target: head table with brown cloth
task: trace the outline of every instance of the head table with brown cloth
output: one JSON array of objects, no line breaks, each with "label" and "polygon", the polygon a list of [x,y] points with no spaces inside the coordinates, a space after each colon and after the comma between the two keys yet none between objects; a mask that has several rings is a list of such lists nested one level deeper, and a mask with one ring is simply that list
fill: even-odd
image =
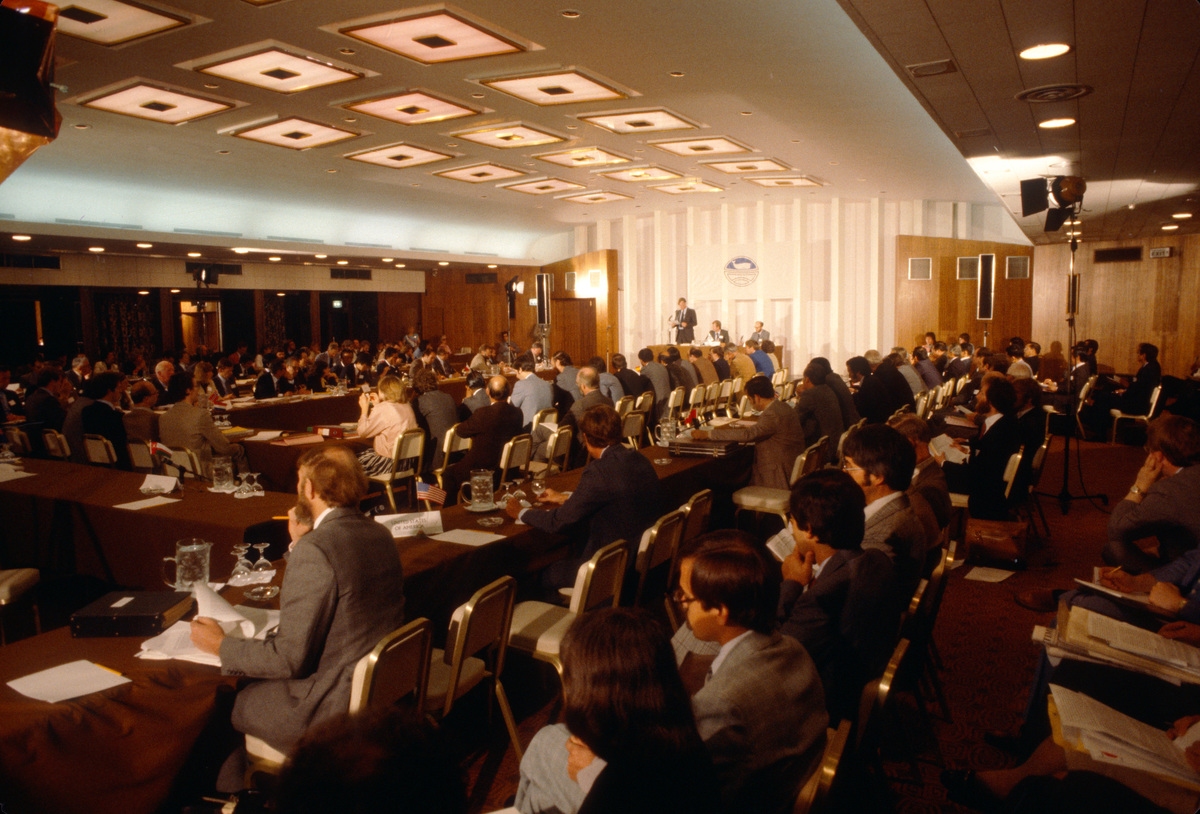
[{"label": "head table with brown cloth", "polygon": [[[237,740],[230,729],[229,716],[236,679],[222,677],[216,668],[180,661],[147,661],[134,658],[142,638],[73,639],[65,627],[0,648],[0,794],[8,812],[138,814],[170,809],[198,791],[191,784],[210,773]],[[218,530],[227,542],[213,549],[213,579],[224,579],[233,563],[227,545],[242,538],[236,523],[250,524],[286,510],[295,498],[281,493],[242,500],[190,489],[181,503],[134,513],[111,509],[111,503],[140,498],[135,486],[131,497],[116,476],[141,477],[49,461],[27,461],[27,467],[41,475],[0,484],[0,508],[16,504],[46,512],[70,513],[72,503],[101,520],[117,520],[117,512],[135,517],[124,533],[141,523],[165,527],[155,544],[130,545],[134,563],[113,566],[123,574],[144,573],[148,587],[159,585],[158,564],[178,536],[200,536],[212,540]],[[453,506],[441,511],[445,529],[469,528],[503,535],[503,540],[477,547],[420,538],[397,539],[405,576],[408,617],[429,616],[441,638],[452,611],[478,588],[503,574],[526,577],[565,554],[564,539],[516,523],[500,511],[481,516]],[[125,674],[132,682],[98,693],[53,704],[26,698],[6,685],[9,680],[78,659],[87,659]],[[700,458],[671,458],[663,449],[643,449],[649,459],[670,461],[656,466],[666,493],[663,514],[721,476],[729,461]],[[569,490],[578,482],[582,469],[547,478],[550,488]],[[480,516],[502,517],[501,526],[481,528]],[[122,538],[107,539],[116,561]],[[239,602],[241,590],[227,587],[227,597]],[[222,523],[203,516],[207,514],[223,515]],[[274,580],[281,581],[284,568],[282,562]],[[34,497],[39,490],[59,496]],[[61,484],[74,479],[74,489]]]}]

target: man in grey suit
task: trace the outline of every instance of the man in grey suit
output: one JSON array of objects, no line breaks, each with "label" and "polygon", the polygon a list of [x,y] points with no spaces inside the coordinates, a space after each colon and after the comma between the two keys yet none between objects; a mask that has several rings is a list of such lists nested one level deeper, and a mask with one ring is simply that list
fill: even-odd
[{"label": "man in grey suit", "polygon": [[514,383],[510,400],[512,405],[521,409],[524,423],[522,431],[529,431],[532,421],[539,411],[552,407],[554,398],[553,385],[548,381],[537,376],[535,372],[535,362],[531,356],[525,355],[520,357],[516,365],[518,380]]},{"label": "man in grey suit", "polygon": [[828,720],[821,684],[812,659],[799,642],[773,631],[779,592],[778,569],[766,560],[767,554],[743,531],[718,531],[699,537],[680,562],[680,581],[676,599],[686,613],[687,624],[682,627],[699,640],[720,646],[703,684],[693,696],[692,705],[698,731],[710,753],[721,787],[723,812],[764,814],[791,811],[797,789],[821,759]]},{"label": "man in grey suit", "polygon": [[229,442],[215,426],[209,411],[198,406],[202,393],[194,384],[193,374],[183,371],[171,375],[168,386],[168,397],[174,403],[159,419],[159,432],[162,444],[174,450],[191,449],[196,453],[204,470],[214,456],[227,456],[232,457],[239,471],[246,471],[244,450],[241,445]]},{"label": "man in grey suit", "polygon": [[766,377],[757,376],[746,382],[744,389],[754,409],[759,411],[758,420],[747,427],[723,427],[708,431],[693,431],[694,440],[707,440],[753,442],[755,446],[755,457],[750,481],[751,485],[780,489],[789,489],[792,465],[805,447],[803,429],[796,411],[775,398],[774,388]]},{"label": "man in grey suit", "polygon": [[235,729],[258,738],[287,753],[310,726],[348,710],[354,665],[387,634],[402,625],[404,604],[401,565],[398,552],[388,530],[363,516],[357,506],[367,490],[367,480],[353,453],[347,447],[324,445],[306,452],[299,461],[298,514],[312,517],[312,530],[300,537],[291,552],[282,587],[280,620],[276,633],[261,641],[227,636],[214,620],[200,617],[192,622],[192,640],[199,649],[220,655],[223,674],[263,679],[243,687],[235,701],[232,718]]},{"label": "man in grey suit", "polygon": [[797,403],[795,408],[803,429],[806,444],[811,445],[822,437],[827,437],[826,459],[830,460],[845,429],[843,418],[837,395],[826,382],[827,370],[817,362],[810,362],[806,367],[796,392]]},{"label": "man in grey suit", "polygon": [[764,329],[762,321],[754,322],[754,331],[747,339],[761,343],[770,340],[771,336],[770,332]]},{"label": "man in grey suit", "polygon": [[639,350],[638,357],[642,364],[640,373],[649,380],[653,388],[655,396],[655,419],[661,418],[666,406],[671,390],[670,377],[665,365],[655,361],[654,353],[649,347]]},{"label": "man in grey suit", "polygon": [[912,481],[907,491],[911,499],[914,495],[919,496],[928,504],[939,531],[948,525],[952,508],[950,495],[946,478],[939,462],[930,453],[929,444],[932,439],[932,433],[926,420],[909,413],[891,418],[888,423],[903,435],[913,447],[916,459]]},{"label": "man in grey suit", "polygon": [[915,589],[921,577],[926,553],[933,543],[906,493],[911,481],[915,463],[915,453],[910,443],[895,428],[882,424],[868,424],[852,432],[847,438],[843,447],[843,468],[861,488],[866,500],[863,549],[879,549],[889,556],[895,565],[902,601],[906,601]]}]

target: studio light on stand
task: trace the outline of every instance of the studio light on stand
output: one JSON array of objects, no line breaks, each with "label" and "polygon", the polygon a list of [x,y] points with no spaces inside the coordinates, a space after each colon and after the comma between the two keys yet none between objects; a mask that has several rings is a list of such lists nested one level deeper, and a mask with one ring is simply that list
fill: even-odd
[{"label": "studio light on stand", "polygon": [[507,313],[507,331],[510,343],[512,339],[511,324],[516,315],[516,300],[518,295],[523,295],[524,291],[524,282],[519,280],[519,275],[514,275],[504,286],[508,306]]}]

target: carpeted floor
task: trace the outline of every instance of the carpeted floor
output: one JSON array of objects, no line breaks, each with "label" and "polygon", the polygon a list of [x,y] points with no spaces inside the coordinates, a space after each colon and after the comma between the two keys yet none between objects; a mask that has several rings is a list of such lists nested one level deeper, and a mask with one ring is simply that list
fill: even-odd
[{"label": "carpeted floor", "polygon": [[[1039,649],[1030,640],[1032,627],[1051,618],[1016,605],[1014,594],[1035,587],[1067,588],[1074,577],[1090,577],[1106,538],[1107,509],[1097,501],[1072,500],[1068,514],[1062,515],[1057,498],[1040,498],[1052,533],[1031,555],[1029,567],[996,584],[965,579],[972,566],[962,566],[951,573],[934,635],[945,667],[941,674],[951,712],[950,722],[932,714],[932,739],[920,724],[910,699],[900,698],[900,721],[910,738],[897,731],[885,734],[884,764],[895,809],[904,814],[960,810],[947,799],[939,778],[941,767],[999,767],[1011,764],[1012,758],[982,742],[984,731],[1016,728],[1022,714]],[[506,806],[517,788],[518,763],[497,715],[488,733],[478,729],[486,718],[482,699],[470,699],[448,722],[447,731],[470,757],[466,762],[473,812],[488,812]],[[1139,447],[1072,442],[1070,493],[1081,496],[1080,472],[1089,492],[1106,492],[1114,503],[1125,494],[1145,456]],[[505,669],[505,683],[513,702],[523,744],[557,715],[557,677],[549,667],[513,655]],[[1054,439],[1039,489],[1057,496],[1062,488],[1062,441]],[[913,740],[920,780],[915,779],[903,744]],[[843,809],[861,811],[878,807],[846,802]]]}]

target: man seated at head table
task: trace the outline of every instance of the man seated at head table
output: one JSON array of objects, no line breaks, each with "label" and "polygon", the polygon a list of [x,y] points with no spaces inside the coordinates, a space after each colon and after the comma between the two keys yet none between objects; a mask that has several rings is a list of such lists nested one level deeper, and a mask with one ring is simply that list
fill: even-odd
[{"label": "man seated at head table", "polygon": [[[258,739],[287,754],[309,727],[348,710],[353,671],[357,661],[404,621],[403,579],[398,551],[388,529],[366,518],[357,508],[367,489],[367,480],[351,449],[324,444],[306,452],[299,460],[298,505],[301,514],[312,518],[312,530],[300,537],[291,551],[280,594],[280,621],[275,633],[262,641],[229,637],[215,620],[199,617],[192,622],[191,639],[200,650],[220,656],[223,674],[263,679],[243,687],[235,700],[232,721],[235,729]],[[241,788],[239,751],[223,770],[221,778],[236,777],[234,788]]]},{"label": "man seated at head table", "polygon": [[590,462],[583,470],[579,482],[569,496],[551,489],[535,496],[540,507],[522,508],[516,500],[510,500],[506,507],[507,513],[533,527],[551,533],[557,533],[573,527],[586,528],[586,535],[575,535],[567,558],[548,567],[542,574],[542,584],[551,591],[573,585],[578,567],[604,546],[617,540],[636,541],[664,510],[658,476],[649,460],[640,453],[621,444],[621,419],[611,406],[602,404],[587,410],[579,419],[579,439],[587,451]]}]

